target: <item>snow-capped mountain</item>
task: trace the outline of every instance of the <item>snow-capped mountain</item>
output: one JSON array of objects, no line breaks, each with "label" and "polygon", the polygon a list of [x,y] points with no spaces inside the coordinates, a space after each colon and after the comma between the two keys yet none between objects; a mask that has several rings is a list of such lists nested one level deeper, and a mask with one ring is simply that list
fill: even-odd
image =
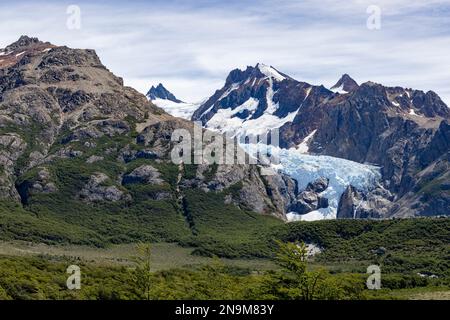
[{"label": "snow-capped mountain", "polygon": [[300,82],[279,71],[273,67],[259,63],[254,67],[248,66],[244,71],[237,69],[231,71],[226,80],[224,87],[216,91],[194,114],[191,120],[201,121],[205,127],[223,132],[246,135],[253,135],[265,133],[270,130],[281,127],[288,122],[292,122],[301,108],[309,102],[308,97],[318,91],[322,90],[330,95],[334,94],[322,87],[316,87],[304,82]]},{"label": "snow-capped mountain", "polygon": [[198,109],[201,103],[187,103],[182,101],[178,99],[168,90],[160,83],[156,87],[154,86],[151,87],[146,96],[150,101],[167,112],[173,116],[189,120],[192,116],[194,112]]},{"label": "snow-capped mountain", "polygon": [[[363,164],[340,158],[321,155],[311,155],[305,154],[301,149],[284,149],[276,147],[271,149],[271,153],[279,159],[279,163],[271,165],[274,169],[287,175],[296,180],[298,189],[300,192],[306,189],[308,184],[319,179],[327,179],[328,185],[324,189],[317,193],[317,196],[324,198],[327,202],[326,206],[301,214],[292,209],[287,215],[288,221],[305,220],[307,221],[329,219],[336,219],[340,200],[349,185],[365,193],[380,187],[378,186],[381,179],[380,168],[369,164]],[[254,156],[258,149],[253,145],[242,145],[245,150],[250,154]]]}]

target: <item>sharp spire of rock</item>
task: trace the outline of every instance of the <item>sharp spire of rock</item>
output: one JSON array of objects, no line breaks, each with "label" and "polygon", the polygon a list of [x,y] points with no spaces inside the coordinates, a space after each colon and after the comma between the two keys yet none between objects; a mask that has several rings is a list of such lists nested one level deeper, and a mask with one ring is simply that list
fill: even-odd
[{"label": "sharp spire of rock", "polygon": [[151,100],[161,99],[168,100],[178,103],[181,103],[182,101],[176,98],[174,94],[173,94],[168,90],[160,83],[156,86],[157,87],[153,86],[151,87],[147,94],[147,97]]}]

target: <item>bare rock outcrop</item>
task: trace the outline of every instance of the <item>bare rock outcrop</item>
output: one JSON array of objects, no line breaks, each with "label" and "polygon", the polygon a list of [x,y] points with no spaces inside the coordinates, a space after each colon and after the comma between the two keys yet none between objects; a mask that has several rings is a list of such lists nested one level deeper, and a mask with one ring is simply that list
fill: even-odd
[{"label": "bare rock outcrop", "polygon": [[312,211],[328,207],[328,199],[319,195],[328,188],[329,180],[325,178],[321,177],[315,181],[308,184],[305,190],[301,191],[298,195],[296,199],[290,207],[289,210],[301,215],[306,214]]},{"label": "bare rock outcrop", "polygon": [[130,173],[124,176],[122,182],[124,184],[129,184],[138,183],[158,185],[164,182],[161,178],[161,175],[157,169],[150,165],[142,165],[135,169]]},{"label": "bare rock outcrop", "polygon": [[130,196],[126,194],[116,186],[108,183],[110,179],[108,176],[102,173],[97,173],[92,175],[87,183],[80,192],[79,196],[82,201],[89,202],[93,202],[106,201],[115,202],[121,200],[130,200]]}]

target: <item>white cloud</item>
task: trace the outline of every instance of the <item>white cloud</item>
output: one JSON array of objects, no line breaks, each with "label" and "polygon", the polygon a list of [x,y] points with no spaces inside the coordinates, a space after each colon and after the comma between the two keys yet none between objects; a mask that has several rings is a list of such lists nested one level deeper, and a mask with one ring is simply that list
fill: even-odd
[{"label": "white cloud", "polygon": [[[211,94],[222,85],[229,70],[263,61],[298,79],[316,84],[332,85],[342,73],[348,73],[360,81],[372,80],[388,85],[396,85],[436,91],[450,104],[450,83],[447,71],[450,67],[450,37],[448,16],[450,0],[435,1],[403,0],[394,1],[358,0],[347,1],[327,0],[319,2],[311,0],[301,1],[261,1],[256,5],[244,2],[200,6],[183,2],[147,4],[143,3],[116,5],[80,3],[83,21],[81,31],[70,31],[65,28],[66,6],[59,4],[38,4],[31,2],[15,5],[11,3],[0,5],[0,29],[6,31],[0,34],[0,47],[7,45],[23,34],[74,47],[96,49],[105,65],[118,75],[124,77],[126,83],[145,93],[151,85],[161,82],[183,100],[197,101]],[[376,32],[366,29],[366,8],[370,3],[382,6],[382,28]]]}]

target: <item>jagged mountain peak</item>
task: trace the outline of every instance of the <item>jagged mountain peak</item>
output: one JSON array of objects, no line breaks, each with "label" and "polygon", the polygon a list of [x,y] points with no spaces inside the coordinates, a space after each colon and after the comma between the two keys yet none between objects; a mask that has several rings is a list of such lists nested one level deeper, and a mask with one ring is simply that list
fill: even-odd
[{"label": "jagged mountain peak", "polygon": [[147,94],[148,99],[153,100],[160,99],[172,101],[177,103],[181,103],[182,101],[176,98],[174,94],[173,94],[168,90],[166,89],[162,83],[159,83],[156,87],[154,86],[151,87]]},{"label": "jagged mountain peak", "polygon": [[30,37],[26,35],[22,35],[17,41],[9,45],[4,49],[6,49],[10,51],[13,51],[20,48],[25,48],[33,44],[35,44],[44,43],[35,37]]},{"label": "jagged mountain peak", "polygon": [[359,87],[358,83],[352,78],[347,74],[343,74],[336,84],[330,88],[332,91],[340,93],[347,93],[352,91]]}]

